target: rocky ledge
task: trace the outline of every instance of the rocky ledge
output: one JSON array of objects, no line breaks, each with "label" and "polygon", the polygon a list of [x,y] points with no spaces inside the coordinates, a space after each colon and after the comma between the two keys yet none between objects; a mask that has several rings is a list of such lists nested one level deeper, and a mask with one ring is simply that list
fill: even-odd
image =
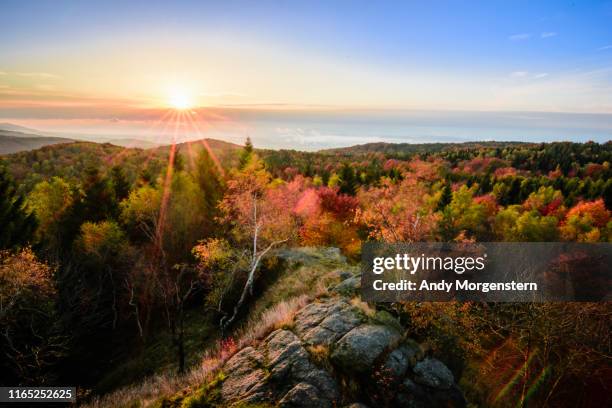
[{"label": "rocky ledge", "polygon": [[467,404],[451,371],[440,361],[426,355],[422,347],[405,333],[401,326],[390,314],[352,305],[346,296],[358,287],[358,279],[351,275],[333,290],[338,295],[308,304],[296,314],[293,326],[273,332],[257,345],[242,349],[226,362],[222,370],[225,378],[220,387],[220,395],[224,405],[235,406],[326,407],[352,406],[373,407],[393,406],[402,407],[461,407]]}]

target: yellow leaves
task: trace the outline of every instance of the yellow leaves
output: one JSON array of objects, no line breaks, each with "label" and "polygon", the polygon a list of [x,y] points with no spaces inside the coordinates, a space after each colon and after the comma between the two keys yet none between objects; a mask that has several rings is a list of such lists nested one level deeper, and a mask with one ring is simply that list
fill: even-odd
[{"label": "yellow leaves", "polygon": [[12,253],[9,251],[0,251],[0,296],[6,304],[7,300],[24,292],[24,291],[33,296],[50,296],[56,291],[51,279],[54,270],[47,264],[39,261],[30,248],[26,248],[17,253]]},{"label": "yellow leaves", "polygon": [[217,238],[213,238],[201,241],[192,249],[192,253],[198,262],[201,268],[208,268],[223,261],[228,258],[232,249],[226,240]]},{"label": "yellow leaves", "polygon": [[152,187],[147,185],[135,190],[131,191],[129,197],[121,203],[121,217],[127,224],[134,223],[146,222],[150,221],[158,216],[159,209],[161,201],[161,191]]},{"label": "yellow leaves", "polygon": [[106,256],[119,253],[126,244],[126,240],[123,232],[117,223],[113,221],[103,221],[98,223],[86,222],[81,226],[81,234],[77,242],[81,250],[86,254],[102,258]]},{"label": "yellow leaves", "polygon": [[338,187],[341,182],[340,176],[338,174],[334,173],[330,176],[330,177],[328,181],[328,187],[333,188]]},{"label": "yellow leaves", "polygon": [[73,201],[70,186],[62,178],[54,177],[49,181],[44,181],[37,184],[28,196],[27,204],[30,210],[34,212],[39,223],[37,232],[39,236],[48,238],[54,234],[53,228],[57,228],[57,224],[67,209],[72,205]]}]

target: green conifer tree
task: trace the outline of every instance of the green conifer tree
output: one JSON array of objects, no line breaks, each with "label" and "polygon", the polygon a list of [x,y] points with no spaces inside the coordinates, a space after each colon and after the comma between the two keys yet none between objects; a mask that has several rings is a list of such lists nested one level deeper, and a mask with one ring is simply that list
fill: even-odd
[{"label": "green conifer tree", "polygon": [[250,137],[247,137],[244,148],[243,149],[240,156],[239,167],[241,169],[242,169],[247,165],[251,158],[254,148],[252,143]]},{"label": "green conifer tree", "polygon": [[24,245],[29,242],[36,226],[36,221],[34,215],[25,211],[23,197],[17,194],[12,180],[4,169],[0,167],[0,249],[10,249]]}]

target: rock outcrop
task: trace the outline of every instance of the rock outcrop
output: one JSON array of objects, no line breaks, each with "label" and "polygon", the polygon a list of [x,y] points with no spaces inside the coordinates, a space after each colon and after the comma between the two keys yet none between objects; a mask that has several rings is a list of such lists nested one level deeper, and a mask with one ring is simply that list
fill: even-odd
[{"label": "rock outcrop", "polygon": [[[358,291],[359,277],[344,276],[344,280],[333,289],[338,296],[308,304],[297,313],[291,330],[282,329],[274,331],[256,347],[247,347],[228,360],[223,369],[227,379],[221,384],[221,394],[225,403],[229,405],[268,403],[284,407],[327,407],[348,406],[373,407],[387,405],[402,407],[465,406],[465,401],[455,382],[452,372],[439,360],[426,356],[419,344],[398,329],[398,324],[384,324],[384,319],[372,318],[348,302],[346,297]],[[384,403],[375,397],[383,391],[376,382],[375,373],[383,373],[390,382],[384,385],[387,395]],[[360,385],[351,389],[342,389],[349,383]]]},{"label": "rock outcrop", "polygon": [[421,346],[409,336],[390,314],[353,306],[345,295],[354,291],[359,277],[345,276],[345,280],[336,286],[331,297],[314,301],[297,312],[292,327],[275,330],[257,344],[242,349],[227,361],[221,369],[224,379],[217,384],[220,406],[274,406],[299,408],[330,407],[463,407],[466,402],[451,371],[439,360],[426,355]]}]

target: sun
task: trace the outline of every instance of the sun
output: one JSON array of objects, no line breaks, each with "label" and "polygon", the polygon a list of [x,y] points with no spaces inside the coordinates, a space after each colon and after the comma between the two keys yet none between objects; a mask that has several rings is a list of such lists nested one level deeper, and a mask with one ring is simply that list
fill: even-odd
[{"label": "sun", "polygon": [[193,103],[191,98],[189,94],[181,90],[174,90],[170,95],[168,100],[168,104],[173,108],[177,110],[185,110],[189,109],[193,107]]}]

